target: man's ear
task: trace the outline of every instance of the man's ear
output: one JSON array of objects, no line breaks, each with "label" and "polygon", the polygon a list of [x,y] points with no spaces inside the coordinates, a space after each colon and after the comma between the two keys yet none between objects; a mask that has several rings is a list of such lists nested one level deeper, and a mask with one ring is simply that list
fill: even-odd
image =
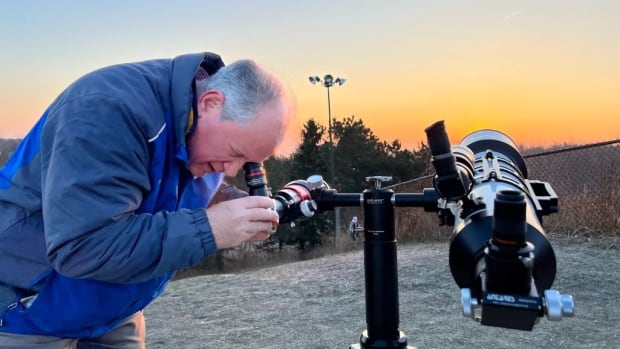
[{"label": "man's ear", "polygon": [[209,90],[204,93],[198,98],[197,102],[197,106],[199,113],[203,114],[207,113],[212,110],[217,110],[222,108],[225,98],[224,94],[217,90]]}]

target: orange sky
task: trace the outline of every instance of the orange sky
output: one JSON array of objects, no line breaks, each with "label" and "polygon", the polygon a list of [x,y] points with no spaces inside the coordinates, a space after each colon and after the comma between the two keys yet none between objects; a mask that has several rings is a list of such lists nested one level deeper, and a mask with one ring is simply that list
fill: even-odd
[{"label": "orange sky", "polygon": [[[412,66],[408,72],[387,66],[381,73],[382,78],[353,77],[344,86],[332,88],[332,115],[340,117],[351,114],[363,119],[376,135],[386,140],[399,139],[411,147],[424,138],[423,129],[436,120],[444,119],[453,143],[460,141],[467,133],[483,128],[495,128],[508,134],[517,144],[546,146],[563,143],[586,143],[620,138],[620,63],[611,61],[604,51],[593,54],[579,54],[587,48],[575,43],[523,42],[500,48],[490,41],[475,52],[468,52],[458,47],[450,47],[454,54],[440,55],[438,59],[422,66]],[[314,115],[326,115],[326,105],[320,106],[320,100],[313,98],[306,107]],[[312,92],[311,86],[302,90],[305,95]],[[618,57],[620,52],[616,46],[613,57]]]},{"label": "orange sky", "polygon": [[[3,55],[0,73],[0,137],[21,138],[47,106],[63,88],[84,73],[105,65],[209,50],[220,53],[226,62],[242,58],[254,58],[280,73],[291,85],[297,96],[299,109],[298,122],[291,130],[286,146],[288,151],[298,144],[301,124],[311,118],[327,126],[327,95],[324,87],[310,84],[307,76],[330,74],[347,78],[345,85],[331,88],[332,119],[356,115],[382,140],[399,139],[406,148],[415,148],[425,139],[424,128],[438,120],[444,120],[452,142],[457,143],[468,133],[483,128],[494,128],[507,134],[518,144],[528,146],[594,142],[620,138],[620,1],[505,1],[483,0],[437,2],[396,0],[392,1],[346,0],[336,2],[301,0],[293,3],[279,0],[256,4],[235,0],[214,4],[190,0],[184,4],[194,9],[193,13],[162,0],[110,4],[59,0],[53,4],[24,0],[5,4],[0,10],[0,45]],[[218,13],[207,21],[201,15],[208,12]],[[203,32],[196,29],[196,23],[205,23]],[[36,5],[39,10],[33,13],[29,8]]]}]

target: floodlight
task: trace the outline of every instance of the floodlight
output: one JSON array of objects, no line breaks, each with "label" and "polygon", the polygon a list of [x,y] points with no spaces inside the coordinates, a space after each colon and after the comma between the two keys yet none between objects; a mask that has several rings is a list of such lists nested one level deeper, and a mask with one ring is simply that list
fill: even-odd
[{"label": "floodlight", "polygon": [[327,87],[331,87],[333,84],[333,76],[329,74],[328,74],[324,76],[324,85]]}]

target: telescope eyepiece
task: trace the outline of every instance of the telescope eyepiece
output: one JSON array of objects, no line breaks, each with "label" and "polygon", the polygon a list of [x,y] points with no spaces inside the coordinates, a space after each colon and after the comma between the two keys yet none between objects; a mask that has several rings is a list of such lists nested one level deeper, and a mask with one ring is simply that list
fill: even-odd
[{"label": "telescope eyepiece", "polygon": [[523,247],[526,243],[525,237],[527,228],[526,215],[526,199],[524,193],[514,190],[502,190],[497,193],[494,203],[494,212],[492,226],[492,237],[495,243],[502,245],[513,245],[517,247]]},{"label": "telescope eyepiece", "polygon": [[436,176],[434,180],[434,186],[439,195],[443,198],[456,201],[467,195],[470,190],[473,177],[473,154],[470,150],[463,147],[458,148],[454,153],[447,135],[443,120],[435,123],[425,129],[432,156],[431,162],[436,172]]},{"label": "telescope eyepiece", "polygon": [[433,156],[437,156],[451,152],[451,147],[447,133],[445,128],[444,121],[442,120],[434,123],[430,126],[425,129],[425,130],[429,144],[429,147]]},{"label": "telescope eyepiece", "polygon": [[245,173],[245,179],[248,190],[250,196],[262,196],[271,197],[271,194],[268,188],[266,175],[262,163],[252,162],[248,162],[243,165],[243,169]]}]

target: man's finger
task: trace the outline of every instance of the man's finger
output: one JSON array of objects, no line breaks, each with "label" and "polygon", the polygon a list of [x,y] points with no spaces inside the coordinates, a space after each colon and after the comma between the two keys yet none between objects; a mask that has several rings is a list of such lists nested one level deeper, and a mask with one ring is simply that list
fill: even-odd
[{"label": "man's finger", "polygon": [[243,203],[243,207],[248,209],[255,208],[272,208],[273,206],[273,200],[267,197],[259,196],[247,196],[249,197],[245,197],[237,199],[235,199]]},{"label": "man's finger", "polygon": [[266,240],[268,237],[269,239],[270,234],[266,232],[260,232],[256,234],[251,238],[247,241],[257,241]]},{"label": "man's finger", "polygon": [[277,224],[279,221],[279,217],[276,211],[271,209],[259,208],[256,208],[247,210],[249,220],[253,222],[268,222]]}]

